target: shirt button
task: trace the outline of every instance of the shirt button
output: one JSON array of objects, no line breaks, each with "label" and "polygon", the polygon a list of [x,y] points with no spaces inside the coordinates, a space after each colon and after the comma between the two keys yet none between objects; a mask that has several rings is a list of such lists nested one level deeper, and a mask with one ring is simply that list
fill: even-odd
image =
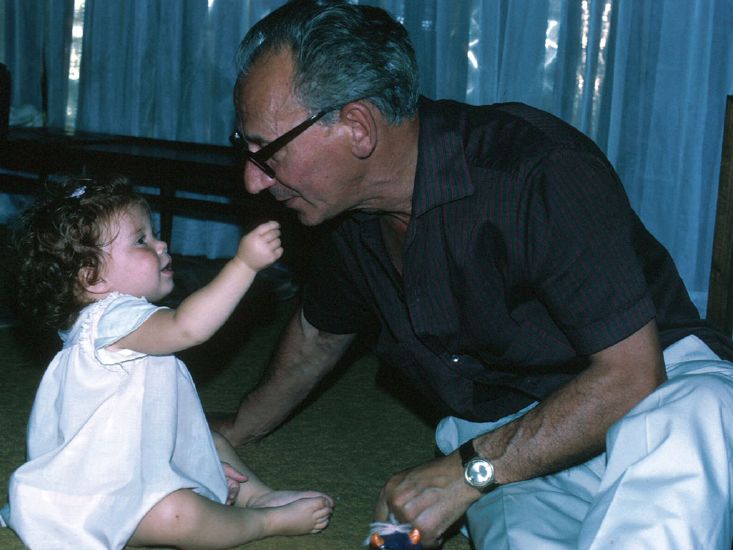
[{"label": "shirt button", "polygon": [[460,363],[461,359],[461,357],[460,356],[456,354],[452,354],[450,357],[450,361],[454,364],[456,364]]}]

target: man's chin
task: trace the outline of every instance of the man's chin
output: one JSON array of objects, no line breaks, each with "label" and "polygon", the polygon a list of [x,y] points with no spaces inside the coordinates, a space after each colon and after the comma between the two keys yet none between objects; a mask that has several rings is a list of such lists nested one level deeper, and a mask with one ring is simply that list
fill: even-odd
[{"label": "man's chin", "polygon": [[281,205],[294,212],[301,224],[307,226],[315,226],[325,222],[334,216],[326,210],[322,210],[315,207],[310,203],[297,196],[286,200],[280,201]]},{"label": "man's chin", "polygon": [[309,226],[314,226],[318,225],[326,220],[321,216],[314,216],[313,213],[305,213],[297,210],[297,214],[298,219],[302,225]]},{"label": "man's chin", "polygon": [[300,223],[306,226],[314,226],[319,224],[326,220],[323,212],[313,209],[304,209],[287,205],[289,209],[294,211]]}]

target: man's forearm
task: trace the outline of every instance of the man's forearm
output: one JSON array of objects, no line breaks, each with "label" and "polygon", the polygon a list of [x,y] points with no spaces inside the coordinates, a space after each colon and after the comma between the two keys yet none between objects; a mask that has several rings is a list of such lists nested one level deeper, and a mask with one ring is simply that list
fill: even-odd
[{"label": "man's forearm", "polygon": [[301,403],[317,384],[334,366],[343,355],[353,340],[355,335],[336,335],[320,331],[308,323],[302,315],[302,310],[298,309],[291,319],[281,339],[265,376],[258,386],[246,396],[239,408],[233,426],[224,434],[235,446],[264,436],[282,423],[297,405]]},{"label": "man's forearm", "polygon": [[[605,435],[609,426],[648,394],[666,378],[654,321],[644,327],[621,342],[591,357],[591,365],[573,381],[556,392],[524,416],[494,431],[475,438],[473,444],[479,454],[493,463],[497,482],[503,484],[537,477],[577,464],[603,450]],[[434,544],[471,504],[481,497],[481,493],[464,482],[461,461],[457,451],[448,456],[437,458],[427,463],[398,473],[387,482],[378,500],[375,517],[382,522],[392,513],[401,521],[410,523],[421,531],[426,545]]]},{"label": "man's forearm", "polygon": [[665,378],[664,367],[657,340],[655,323],[651,322],[626,340],[594,356],[590,367],[567,385],[556,392],[537,407],[516,421],[476,439],[474,445],[479,453],[493,461],[498,483],[506,483],[527,479],[554,472],[582,462],[604,450],[606,433],[611,424],[618,420],[662,382]]}]

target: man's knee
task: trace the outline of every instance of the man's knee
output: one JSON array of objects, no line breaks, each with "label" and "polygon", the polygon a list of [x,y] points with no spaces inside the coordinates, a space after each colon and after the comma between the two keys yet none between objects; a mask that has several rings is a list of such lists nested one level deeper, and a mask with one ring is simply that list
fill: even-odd
[{"label": "man's knee", "polygon": [[[733,379],[724,374],[712,372],[677,376],[667,381],[610,428],[607,437],[607,451],[613,454],[620,443],[624,455],[632,456],[649,453],[651,449],[674,445],[689,449],[700,448],[714,443],[714,447],[728,448],[727,426],[733,421]],[[628,449],[637,449],[633,453]]]},{"label": "man's knee", "polygon": [[661,406],[668,405],[672,408],[679,408],[696,416],[703,415],[708,415],[715,411],[722,411],[729,414],[733,411],[733,377],[717,372],[705,372],[680,376],[670,379],[654,392],[653,397],[656,393]]}]

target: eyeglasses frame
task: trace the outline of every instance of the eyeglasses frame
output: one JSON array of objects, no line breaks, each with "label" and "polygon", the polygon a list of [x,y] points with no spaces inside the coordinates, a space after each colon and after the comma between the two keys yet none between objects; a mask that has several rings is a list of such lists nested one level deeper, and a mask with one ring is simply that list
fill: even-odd
[{"label": "eyeglasses frame", "polygon": [[304,121],[255,152],[249,151],[246,141],[240,132],[237,130],[230,135],[230,142],[235,146],[239,147],[246,161],[250,161],[267,175],[271,179],[275,178],[276,174],[273,168],[266,163],[277,152],[330,112],[336,110],[336,108],[326,108],[311,116]]}]

